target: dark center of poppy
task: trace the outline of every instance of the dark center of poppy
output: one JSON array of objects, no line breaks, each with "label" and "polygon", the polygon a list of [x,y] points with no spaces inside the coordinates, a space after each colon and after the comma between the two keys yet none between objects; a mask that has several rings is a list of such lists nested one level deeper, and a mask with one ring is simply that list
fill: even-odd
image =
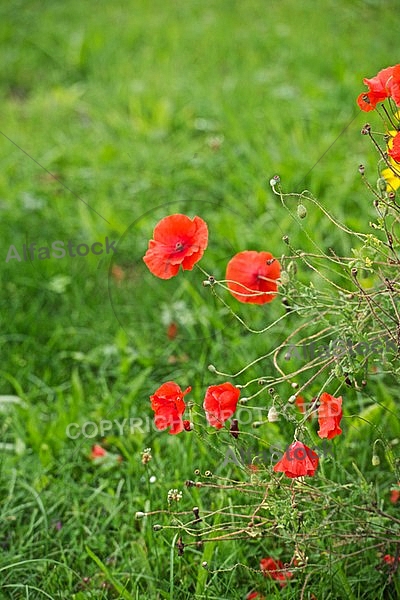
[{"label": "dark center of poppy", "polygon": [[177,243],[176,241],[175,250],[176,252],[180,252],[184,248],[184,244],[182,242],[178,241]]}]

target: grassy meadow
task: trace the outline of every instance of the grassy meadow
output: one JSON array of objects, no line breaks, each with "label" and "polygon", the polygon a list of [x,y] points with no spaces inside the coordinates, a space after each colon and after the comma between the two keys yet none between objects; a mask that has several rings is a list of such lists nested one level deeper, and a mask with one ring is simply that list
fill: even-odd
[{"label": "grassy meadow", "polygon": [[[265,420],[273,392],[266,390],[243,406],[241,435],[235,440],[226,429],[215,431],[205,424],[202,407],[205,387],[225,380],[237,384],[278,376],[271,352],[302,323],[310,336],[322,325],[310,312],[287,312],[281,298],[263,306],[241,305],[222,289],[215,294],[201,283],[206,277],[196,268],[164,282],[150,274],[142,260],[156,223],[170,213],[199,214],[209,226],[209,245],[200,266],[217,279],[223,279],[227,261],[240,250],[268,250],[277,258],[294,252],[329,252],[357,258],[361,244],[335,225],[312,203],[304,220],[296,217],[296,199],[283,205],[268,183],[278,173],[285,193],[308,191],[347,228],[368,233],[374,214],[373,199],[357,173],[360,162],[375,187],[377,154],[359,130],[372,116],[361,113],[355,99],[364,89],[362,79],[400,61],[394,38],[398,5],[394,0],[264,1],[260,0],[145,1],[12,0],[0,4],[0,101],[1,357],[0,372],[0,599],[244,600],[253,589],[260,598],[293,600],[394,599],[399,598],[399,506],[389,500],[398,479],[400,426],[395,354],[356,369],[348,386],[349,372],[337,371],[332,388],[343,396],[343,434],[326,446],[318,474],[298,488],[283,480],[266,493],[273,447],[283,448],[294,439],[294,421],[268,423],[255,430],[251,423]],[[174,436],[155,430],[149,396],[169,379],[191,389],[193,431]],[[296,276],[306,298],[316,289],[325,295],[326,322],[337,335],[355,330],[354,312],[336,304],[334,285],[298,264]],[[260,572],[259,559],[270,556],[290,564],[294,576],[284,586]],[[246,516],[251,509],[269,519],[270,529],[252,531]],[[232,458],[262,456],[266,467],[258,472]],[[63,241],[66,255],[54,257],[38,250]],[[282,368],[301,369],[302,356],[280,360]],[[94,443],[108,450],[104,461],[89,458]],[[320,391],[324,375],[303,392],[309,399]],[[288,382],[275,389],[284,398],[294,393]],[[182,500],[168,503],[168,491],[181,490]],[[256,331],[275,325],[257,336],[243,327],[234,314]],[[197,505],[203,523],[188,526]],[[143,449],[151,447],[152,461],[142,464]],[[344,280],[334,267],[329,275],[333,284]],[[320,442],[311,423],[309,446]],[[76,255],[80,243],[93,250]],[[396,557],[392,565],[382,560],[384,554]],[[296,380],[301,387],[308,377],[302,372]],[[210,364],[227,376],[218,376],[207,368]],[[203,482],[200,487],[184,485],[186,480]],[[255,361],[241,376],[230,377]],[[156,513],[136,519],[136,512]]]}]

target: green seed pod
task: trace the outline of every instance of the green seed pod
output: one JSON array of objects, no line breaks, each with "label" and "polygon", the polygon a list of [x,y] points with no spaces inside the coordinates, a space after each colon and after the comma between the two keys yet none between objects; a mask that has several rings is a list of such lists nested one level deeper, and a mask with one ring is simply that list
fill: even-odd
[{"label": "green seed pod", "polygon": [[304,219],[307,215],[307,211],[306,207],[302,204],[299,204],[297,207],[297,214],[300,219]]},{"label": "green seed pod", "polygon": [[286,272],[288,271],[281,271],[280,277],[282,285],[286,285],[289,283],[290,279],[289,274]]},{"label": "green seed pod", "polygon": [[295,262],[294,261],[290,261],[287,267],[287,272],[291,275],[296,275],[297,271],[297,266]]}]

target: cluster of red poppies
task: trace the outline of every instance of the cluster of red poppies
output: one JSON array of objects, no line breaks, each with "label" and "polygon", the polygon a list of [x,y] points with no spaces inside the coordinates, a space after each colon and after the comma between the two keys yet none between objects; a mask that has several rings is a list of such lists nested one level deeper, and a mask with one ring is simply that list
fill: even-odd
[{"label": "cluster of red poppies", "polygon": [[[208,228],[204,220],[197,216],[192,219],[182,214],[173,214],[162,219],[154,228],[153,237],[150,241],[148,249],[143,259],[152,274],[162,279],[170,279],[178,274],[180,267],[184,270],[192,270],[195,264],[201,259],[208,244]],[[243,251],[235,255],[229,262],[226,269],[226,283],[232,295],[239,301],[244,303],[263,304],[271,301],[275,298],[277,291],[277,281],[280,276],[280,263],[269,252]]]},{"label": "cluster of red poppies", "polygon": [[[162,279],[168,279],[178,274],[180,267],[184,270],[192,270],[195,264],[201,259],[208,244],[208,226],[198,215],[192,219],[182,214],[174,214],[164,218],[156,225],[146,253],[143,259],[151,272]],[[226,271],[226,282],[229,290],[235,298],[242,302],[260,304],[271,301],[277,294],[277,281],[280,275],[280,263],[268,252],[244,251],[237,254],[229,261]],[[178,434],[184,430],[189,431],[193,429],[193,423],[183,418],[186,407],[184,396],[191,391],[191,386],[183,391],[177,383],[170,381],[163,383],[150,397],[151,406],[155,414],[155,425],[160,431],[169,428],[169,434]],[[210,426],[221,429],[226,421],[235,413],[240,395],[240,390],[229,382],[216,385],[212,385],[207,388],[203,403],[207,421]],[[318,465],[318,457],[316,453],[301,442],[297,440],[289,446],[281,460],[274,467],[274,471],[283,473],[291,478],[314,474]],[[326,392],[320,395],[318,409],[319,437],[331,439],[341,433],[340,422],[342,415],[342,397],[335,398]],[[237,438],[238,432],[231,428],[232,433]]]},{"label": "cluster of red poppies", "polygon": [[[183,397],[192,390],[189,386],[184,392],[177,383],[170,381],[161,385],[154,394],[150,396],[151,406],[155,414],[155,426],[160,430],[170,429],[169,434],[177,434],[184,430],[189,431],[193,429],[193,424],[188,420],[182,419],[187,405]],[[203,405],[208,423],[217,429],[221,429],[223,425],[235,412],[240,395],[239,389],[228,382],[222,384],[209,386],[206,392]],[[274,472],[282,472],[289,478],[314,475],[317,468],[319,459],[316,453],[300,441],[295,441],[287,449],[284,455],[274,467]],[[319,426],[318,434],[320,438],[326,438],[331,439],[342,432],[340,425],[342,414],[342,397],[336,398],[325,392],[319,397],[319,405],[317,409]]]},{"label": "cluster of red poppies", "polygon": [[[186,407],[183,397],[192,390],[189,386],[184,392],[176,382],[169,381],[161,385],[154,394],[150,396],[151,406],[155,413],[155,425],[160,431],[170,427],[169,434],[177,434],[184,430],[190,431],[193,427],[191,422],[182,418],[185,411]],[[208,423],[217,429],[221,429],[223,425],[235,412],[240,395],[240,390],[229,382],[221,384],[209,386],[206,392],[203,405]]]}]

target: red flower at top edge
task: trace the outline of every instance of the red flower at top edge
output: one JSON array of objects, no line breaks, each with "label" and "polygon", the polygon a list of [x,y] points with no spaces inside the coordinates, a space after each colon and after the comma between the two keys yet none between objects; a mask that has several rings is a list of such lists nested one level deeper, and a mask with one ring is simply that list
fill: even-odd
[{"label": "red flower at top edge", "polygon": [[376,105],[380,102],[384,101],[387,97],[392,97],[395,103],[399,106],[400,104],[400,65],[396,65],[380,70],[376,76],[370,79],[366,78],[363,79],[363,83],[368,86],[369,90],[367,93],[363,93],[358,96],[357,102],[361,110],[368,112],[375,109]]},{"label": "red flower at top edge", "polygon": [[226,420],[232,416],[235,412],[240,395],[240,390],[229,382],[227,382],[222,384],[209,386],[206,392],[203,407],[206,412],[206,417],[209,424],[217,429],[221,429]]},{"label": "red flower at top edge", "polygon": [[325,392],[320,395],[320,405],[318,409],[318,420],[320,428],[318,432],[317,432],[320,438],[324,438],[331,439],[342,433],[342,429],[340,427],[340,423],[342,416],[342,397],[336,398]]},{"label": "red flower at top edge", "polygon": [[170,381],[161,385],[154,394],[150,396],[151,406],[155,413],[154,419],[156,428],[160,430],[164,430],[170,426],[169,434],[179,434],[185,427],[182,417],[186,407],[183,397],[192,390],[190,386],[184,391],[174,382]]},{"label": "red flower at top edge", "polygon": [[272,469],[276,472],[283,472],[288,478],[295,478],[303,476],[313,476],[318,466],[319,459],[316,453],[300,441],[296,441],[288,447],[284,455]]},{"label": "red flower at top edge", "polygon": [[284,564],[279,560],[275,560],[269,557],[260,560],[260,568],[263,572],[264,576],[268,576],[275,580],[280,581],[280,585],[283,587],[285,584],[285,582],[293,576],[292,572],[285,570]]},{"label": "red flower at top edge", "polygon": [[173,214],[162,219],[155,227],[153,233],[153,238],[149,243],[148,249],[143,259],[152,274],[162,279],[169,279],[178,274],[180,266],[185,270],[192,270],[195,264],[201,259],[208,244],[208,228],[204,220],[197,216],[192,219],[182,214]]},{"label": "red flower at top edge", "polygon": [[226,278],[228,287],[233,296],[238,300],[243,303],[263,304],[271,301],[275,298],[277,290],[277,284],[276,280],[280,277],[280,263],[269,252],[243,251],[237,254],[229,261],[226,271]]}]

